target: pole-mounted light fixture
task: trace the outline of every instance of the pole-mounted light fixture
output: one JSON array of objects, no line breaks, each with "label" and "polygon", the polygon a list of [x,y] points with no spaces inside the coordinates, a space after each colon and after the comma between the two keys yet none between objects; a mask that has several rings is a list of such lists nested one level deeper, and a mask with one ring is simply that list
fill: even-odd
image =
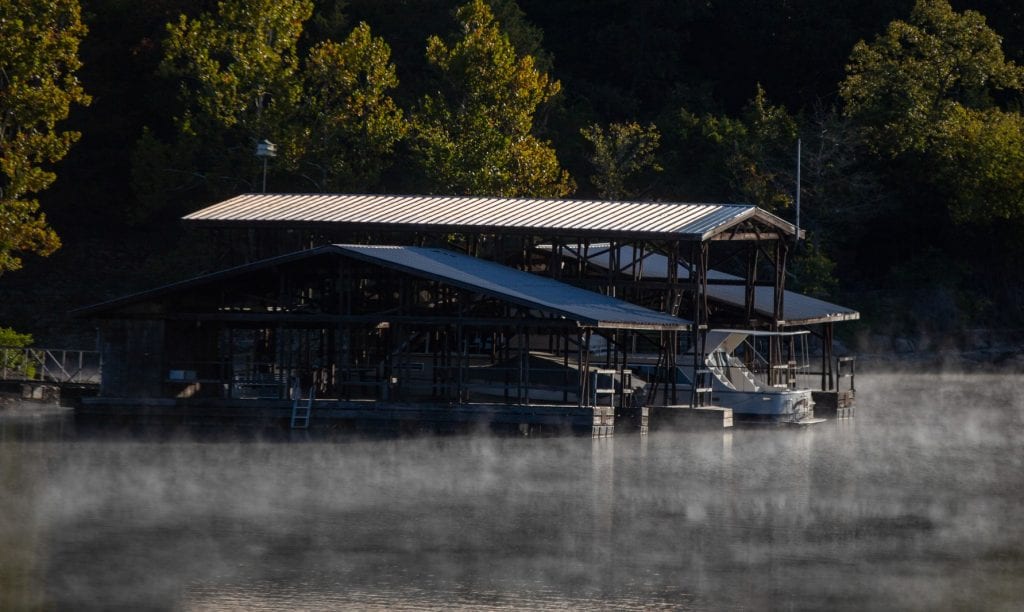
[{"label": "pole-mounted light fixture", "polygon": [[256,156],[263,159],[263,169],[262,192],[266,194],[267,158],[276,157],[277,148],[276,145],[268,140],[265,139],[257,143],[255,153]]}]

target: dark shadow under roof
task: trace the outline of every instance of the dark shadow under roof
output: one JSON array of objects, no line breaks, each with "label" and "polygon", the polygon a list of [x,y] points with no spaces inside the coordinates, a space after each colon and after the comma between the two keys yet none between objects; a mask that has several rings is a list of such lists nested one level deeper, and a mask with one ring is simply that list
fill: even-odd
[{"label": "dark shadow under roof", "polygon": [[[803,325],[854,320],[859,319],[860,315],[858,311],[789,290],[784,292],[783,317],[785,325]],[[708,298],[738,308],[745,307],[745,286],[736,284],[714,284],[714,281],[743,281],[741,277],[714,270],[708,270]],[[644,250],[640,266],[643,278],[663,279],[667,278],[668,258],[661,254]],[[754,308],[758,315],[771,318],[773,314],[774,287],[756,286]],[[595,244],[584,250],[584,256],[589,263],[607,270],[610,265],[610,244]],[[634,253],[632,246],[619,246],[619,270],[626,274],[632,274]],[[690,278],[687,267],[679,264],[676,276],[681,280]],[[563,254],[575,258],[579,255],[570,247],[563,247]]]},{"label": "dark shadow under roof", "polygon": [[328,245],[268,259],[210,274],[80,309],[74,313],[83,316],[94,316],[109,313],[121,307],[172,294],[190,288],[234,277],[289,262],[327,255],[335,255],[368,262],[415,276],[426,278],[568,319],[583,327],[665,330],[685,330],[691,325],[689,321],[576,287],[551,279],[445,249],[405,246]]}]

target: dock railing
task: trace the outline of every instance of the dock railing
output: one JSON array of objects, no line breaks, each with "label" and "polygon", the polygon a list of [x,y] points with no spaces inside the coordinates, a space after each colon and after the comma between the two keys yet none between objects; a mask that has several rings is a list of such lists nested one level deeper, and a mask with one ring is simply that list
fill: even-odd
[{"label": "dock railing", "polygon": [[[846,391],[855,392],[855,357],[851,356],[837,357],[833,364],[833,379],[829,377],[827,372],[823,374],[820,370],[811,370],[800,373],[798,377],[798,385],[802,388],[824,391]],[[825,381],[824,386],[821,380]]]},{"label": "dock railing", "polygon": [[0,380],[64,384],[99,384],[101,379],[102,360],[99,352],[93,350],[57,349],[26,347],[0,347]]}]

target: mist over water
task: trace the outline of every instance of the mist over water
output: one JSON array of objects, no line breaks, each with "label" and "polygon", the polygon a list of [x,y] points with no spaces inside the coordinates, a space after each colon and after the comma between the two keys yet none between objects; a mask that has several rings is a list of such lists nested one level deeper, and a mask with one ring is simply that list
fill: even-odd
[{"label": "mist over water", "polygon": [[481,436],[277,441],[77,436],[69,422],[0,417],[0,608],[225,610],[230,609],[663,609],[1019,609],[1024,603],[1024,409],[1018,375],[872,375],[858,377],[857,417],[804,428],[763,428],[591,438],[501,438]]}]

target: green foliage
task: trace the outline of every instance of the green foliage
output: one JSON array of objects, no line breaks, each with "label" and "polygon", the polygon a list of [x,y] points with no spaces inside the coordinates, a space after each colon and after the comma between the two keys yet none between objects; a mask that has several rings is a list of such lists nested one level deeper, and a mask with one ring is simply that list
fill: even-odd
[{"label": "green foliage", "polygon": [[303,36],[307,41],[306,48],[326,40],[335,40],[342,37],[351,28],[349,18],[346,12],[347,8],[347,0],[313,0],[314,6],[313,14],[309,21],[305,24]]},{"label": "green foliage", "polygon": [[1024,75],[1021,68],[1005,59],[999,36],[988,27],[983,16],[975,11],[954,12],[947,0],[918,0],[907,22],[897,20],[890,23],[885,33],[870,44],[860,41],[854,46],[847,68],[847,76],[840,86],[840,92],[846,104],[846,111],[862,128],[866,142],[877,152],[893,158],[907,151],[925,152],[947,125],[950,115],[962,109],[984,109],[992,107],[994,93],[1003,89],[1021,91]]},{"label": "green foliage", "polygon": [[1005,112],[997,109],[975,110],[960,107],[951,110],[942,123],[942,130],[936,138],[931,152],[936,158],[936,181],[949,195],[953,203],[950,211],[957,222],[1018,218],[1024,215],[1024,117],[1015,112]]},{"label": "green foliage", "polygon": [[1024,121],[1019,112],[1000,109],[996,102],[1000,96],[1024,93],[1024,69],[1005,59],[999,36],[987,25],[983,16],[975,11],[954,12],[946,0],[918,0],[908,22],[896,21],[871,44],[860,42],[855,46],[841,91],[846,103],[846,112],[860,128],[865,141],[876,154],[909,163],[912,170],[945,196],[951,217],[958,222],[984,222],[1024,215],[1024,158],[1022,152]]},{"label": "green foliage", "polygon": [[795,279],[794,288],[804,294],[823,299],[830,297],[837,287],[838,283],[834,275],[836,265],[820,247],[815,240],[808,239],[800,244],[799,248],[792,259],[789,268]]},{"label": "green foliage", "polygon": [[[35,372],[35,365],[20,351],[0,351],[0,369],[11,371],[21,371],[31,378]],[[18,333],[11,328],[0,327],[0,349],[19,349],[31,346],[34,340],[31,334]]]},{"label": "green foliage", "polygon": [[797,125],[795,120],[783,107],[771,105],[763,88],[759,86],[739,119],[707,113],[699,117],[684,108],[679,113],[679,127],[687,139],[695,145],[699,163],[711,180],[723,184],[728,192],[723,195],[730,199],[753,203],[770,211],[786,208],[792,204],[795,181],[793,175]]},{"label": "green foliage", "polygon": [[653,123],[644,128],[635,122],[625,123],[612,123],[606,129],[597,124],[593,124],[581,130],[582,135],[594,149],[590,161],[596,172],[590,178],[600,197],[604,199],[612,200],[636,197],[642,191],[631,186],[637,176],[647,171],[658,172],[662,170],[655,157],[655,152],[660,143],[660,134]]},{"label": "green foliage", "polygon": [[30,346],[34,340],[31,334],[20,333],[11,328],[4,327],[0,327],[0,347],[9,348],[22,348]]},{"label": "green foliage", "polygon": [[[201,203],[245,190],[256,191],[262,162],[254,156],[255,144],[266,138],[278,146],[278,157],[269,163],[278,187],[317,191],[370,190],[377,184],[398,142],[407,130],[401,111],[387,94],[398,82],[388,45],[361,22],[341,43],[329,40],[316,43],[302,59],[298,45],[313,5],[309,0],[260,1],[226,0],[219,4],[216,16],[205,14],[193,19],[183,16],[170,26],[161,71],[167,77],[180,79],[183,112],[176,120],[177,133],[171,139],[161,139],[147,130],[140,139],[133,169],[135,186],[145,203],[138,216],[145,219],[185,199]],[[332,30],[345,20],[336,5],[334,11],[316,21],[318,31]]]},{"label": "green foliage", "polygon": [[193,20],[182,14],[177,23],[169,24],[165,58],[161,66],[162,74],[182,80],[182,96],[188,106],[178,123],[185,133],[195,134],[208,127],[224,129],[236,128],[255,143],[261,138],[270,136],[278,118],[299,100],[301,89],[296,74],[298,70],[297,43],[302,31],[302,23],[312,15],[312,3],[308,0],[224,0],[218,4],[217,16],[204,14]]},{"label": "green foliage", "polygon": [[[0,174],[0,272],[25,253],[56,247],[51,223],[76,250],[115,266],[107,281],[79,302],[149,285],[138,258],[168,263],[160,273],[176,276],[175,257],[159,250],[178,240],[180,212],[260,185],[262,162],[253,155],[255,141],[265,138],[279,144],[279,156],[268,163],[271,190],[414,191],[541,194],[566,192],[562,167],[576,176],[597,175],[589,189],[605,195],[696,201],[746,201],[779,211],[792,203],[796,117],[803,142],[802,223],[815,237],[813,248],[832,259],[852,307],[872,290],[897,296],[916,280],[932,281],[918,265],[904,268],[906,282],[885,284],[902,262],[934,259],[935,273],[950,279],[941,290],[970,317],[1005,317],[1003,325],[1024,322],[1021,260],[1024,226],[1020,68],[1024,57],[1024,26],[1018,1],[852,0],[840,3],[737,0],[733,2],[501,0],[461,8],[458,31],[423,54],[424,39],[449,27],[453,10],[469,0],[296,0],[268,1],[91,0],[85,5],[91,35],[80,42],[81,69],[61,36],[84,31],[77,17],[56,20],[60,28],[45,27],[48,14],[74,4],[66,0],[9,0],[0,6],[0,58],[56,62],[32,87],[72,82],[70,107],[85,104],[74,74],[97,96],[93,105],[54,125],[85,133],[60,165],[60,180],[53,184],[53,162],[75,138],[39,121],[26,134],[56,134],[60,139],[18,176],[47,190],[12,198],[8,175]],[[67,256],[40,262],[27,258],[33,272],[0,278],[0,295],[38,295],[35,305],[49,307],[51,296],[22,278],[46,272],[65,290],[80,274],[80,260]],[[617,141],[610,126],[634,120],[639,126],[658,125],[657,176],[651,165],[630,175],[630,162],[649,158]],[[5,65],[0,82],[0,157],[12,156],[9,79],[18,72]],[[7,299],[4,317],[21,329],[53,327],[21,300]],[[36,117],[60,105],[62,96],[23,86],[34,97],[17,109]],[[795,255],[796,287],[819,287],[816,268]],[[118,237],[130,233],[147,246],[127,252]],[[747,101],[757,81],[773,94]],[[594,126],[601,126],[606,152],[599,155]],[[125,227],[123,209],[146,227]],[[987,300],[994,306],[974,312],[964,307]],[[490,6],[492,20],[476,16]],[[520,70],[531,55],[533,71]]]},{"label": "green foliage", "polygon": [[518,55],[531,55],[534,59],[534,66],[541,72],[548,72],[552,69],[553,59],[550,54],[542,47],[543,35],[542,30],[528,21],[523,11],[515,0],[488,0],[488,5],[492,12],[496,22],[508,37]]},{"label": "green foliage", "polygon": [[[185,113],[177,120],[182,136],[202,139],[204,143],[216,143],[221,150],[214,152],[205,149],[204,161],[223,160],[215,166],[223,176],[237,176],[240,183],[256,163],[252,153],[256,143],[265,138],[276,138],[282,123],[301,98],[301,86],[298,76],[297,42],[302,32],[302,24],[312,14],[312,4],[307,0],[224,0],[218,4],[217,16],[204,15],[192,20],[183,15],[176,24],[169,24],[165,56],[161,69],[165,76],[182,79],[181,97],[185,102]],[[240,168],[250,170],[238,177]]]},{"label": "green foliage", "polygon": [[427,41],[427,61],[442,72],[443,90],[423,98],[420,109],[413,119],[415,134],[414,149],[433,190],[444,193],[503,196],[563,197],[576,187],[567,172],[561,169],[553,148],[532,133],[534,116],[539,106],[558,93],[561,85],[536,69],[533,58],[529,55],[517,56],[509,39],[499,28],[488,5],[481,0],[475,0],[457,10],[461,37],[450,45],[435,36]]},{"label": "green foliage", "polygon": [[168,26],[160,75],[180,82],[181,114],[174,119],[176,134],[164,140],[147,131],[137,145],[133,170],[134,186],[142,204],[136,218],[145,219],[172,203],[180,207],[182,201],[204,202],[244,191],[254,191],[261,164],[253,154],[256,143],[264,139],[280,140],[302,97],[297,46],[303,23],[313,13],[310,0],[224,0],[218,3],[216,15],[204,13],[194,18],[183,15]]},{"label": "green foliage", "polygon": [[813,212],[828,234],[843,237],[853,236],[849,227],[875,215],[883,208],[892,203],[893,195],[882,183],[881,178],[866,161],[871,157],[864,154],[863,144],[851,120],[834,109],[818,109],[803,120],[802,139],[802,192],[804,209]]},{"label": "green foliage", "polygon": [[77,0],[52,0],[45,2],[30,0],[7,0],[0,4],[0,273],[20,269],[22,253],[50,254],[60,246],[60,240],[39,209],[39,202],[30,196],[46,189],[55,181],[57,175],[44,167],[62,159],[80,136],[79,132],[58,130],[55,124],[68,118],[72,105],[87,105],[90,101],[74,73],[81,67],[77,47],[87,31],[82,21]]},{"label": "green foliage", "polygon": [[285,156],[318,191],[367,190],[377,183],[398,141],[405,136],[407,128],[402,112],[387,93],[398,85],[395,66],[390,63],[390,48],[382,39],[373,37],[368,24],[360,23],[341,44],[326,40],[310,50],[303,73],[305,94],[294,118],[289,121],[296,130],[285,150]]}]

